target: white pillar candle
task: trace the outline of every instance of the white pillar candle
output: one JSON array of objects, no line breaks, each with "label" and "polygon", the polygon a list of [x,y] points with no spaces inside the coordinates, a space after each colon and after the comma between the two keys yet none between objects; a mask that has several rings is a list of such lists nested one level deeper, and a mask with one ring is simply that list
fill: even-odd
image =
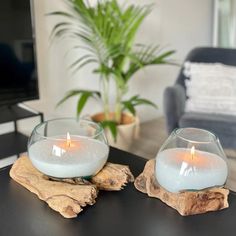
[{"label": "white pillar candle", "polygon": [[29,147],[29,156],[33,164],[38,170],[47,175],[60,178],[85,177],[95,175],[103,167],[107,160],[109,151],[109,147],[105,144],[97,140],[91,138],[79,136],[71,136],[69,143],[65,136],[53,136],[43,140],[36,142]]},{"label": "white pillar candle", "polygon": [[170,192],[179,192],[185,190],[199,190],[210,187],[217,186],[221,186],[225,184],[228,173],[227,163],[219,156],[212,153],[195,150],[195,152],[191,154],[191,150],[182,148],[174,148],[172,149],[167,149],[158,153],[156,160],[156,165],[155,170],[156,178],[160,185]]}]

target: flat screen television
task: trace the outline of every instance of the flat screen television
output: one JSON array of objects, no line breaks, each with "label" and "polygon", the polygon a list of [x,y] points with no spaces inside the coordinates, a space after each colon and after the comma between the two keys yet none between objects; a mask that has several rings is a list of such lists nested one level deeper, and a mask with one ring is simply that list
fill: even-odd
[{"label": "flat screen television", "polygon": [[13,105],[25,101],[39,98],[38,85],[38,79],[36,67],[36,59],[34,47],[34,39],[31,9],[33,9],[30,0],[0,0],[0,106],[7,105]]}]

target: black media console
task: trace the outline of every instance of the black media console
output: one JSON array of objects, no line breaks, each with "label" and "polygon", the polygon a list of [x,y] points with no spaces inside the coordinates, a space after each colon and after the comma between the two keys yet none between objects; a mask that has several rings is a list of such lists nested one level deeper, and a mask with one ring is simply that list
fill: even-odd
[{"label": "black media console", "polygon": [[24,107],[17,105],[12,105],[14,106],[10,106],[0,107],[0,124],[11,122],[14,122],[14,131],[12,132],[0,135],[0,159],[2,159],[10,156],[17,155],[26,151],[27,149],[27,145],[28,137],[18,131],[18,120],[34,117],[38,116],[40,117],[40,121],[43,122],[44,116],[43,118],[43,113],[31,110],[25,109]]}]

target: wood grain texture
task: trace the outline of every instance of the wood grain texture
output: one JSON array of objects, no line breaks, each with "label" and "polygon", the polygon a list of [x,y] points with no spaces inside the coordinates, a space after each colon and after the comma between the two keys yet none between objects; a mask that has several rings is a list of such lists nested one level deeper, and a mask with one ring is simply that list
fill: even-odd
[{"label": "wood grain texture", "polygon": [[134,177],[131,172],[128,166],[118,164],[108,163],[107,163],[105,167],[96,175],[91,179],[91,182],[96,185],[99,189],[109,191],[118,191],[122,189],[129,182],[134,182]]},{"label": "wood grain texture", "polygon": [[86,205],[93,205],[100,189],[109,191],[120,190],[129,182],[133,181],[134,177],[130,171],[128,166],[107,163],[101,171],[97,175],[92,178],[91,182],[80,178],[68,179],[57,179],[46,176],[37,170],[31,163],[30,159],[26,156],[22,156],[15,162],[10,171],[11,178],[38,196],[42,200],[46,202],[53,210],[57,211],[66,218],[72,218],[78,215]]},{"label": "wood grain texture", "polygon": [[211,211],[215,211],[230,207],[229,206],[228,199],[229,190],[224,188],[218,188],[216,187],[200,191],[186,191],[179,193],[173,193],[169,192],[163,188],[157,183],[154,173],[155,160],[149,160],[146,164],[143,171],[136,179],[134,184],[137,189],[151,197],[158,198],[169,206],[175,209],[183,216],[199,214],[205,213]]}]

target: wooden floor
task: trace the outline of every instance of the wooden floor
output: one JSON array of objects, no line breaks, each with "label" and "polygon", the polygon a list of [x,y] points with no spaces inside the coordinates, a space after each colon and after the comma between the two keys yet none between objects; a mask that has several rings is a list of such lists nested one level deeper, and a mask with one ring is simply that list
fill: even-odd
[{"label": "wooden floor", "polygon": [[159,118],[154,120],[142,123],[140,129],[140,134],[138,139],[134,140],[133,144],[132,145],[129,149],[128,151],[139,156],[149,159],[155,158],[156,155],[158,151],[167,137],[167,133],[165,127],[165,122],[164,118]]}]

